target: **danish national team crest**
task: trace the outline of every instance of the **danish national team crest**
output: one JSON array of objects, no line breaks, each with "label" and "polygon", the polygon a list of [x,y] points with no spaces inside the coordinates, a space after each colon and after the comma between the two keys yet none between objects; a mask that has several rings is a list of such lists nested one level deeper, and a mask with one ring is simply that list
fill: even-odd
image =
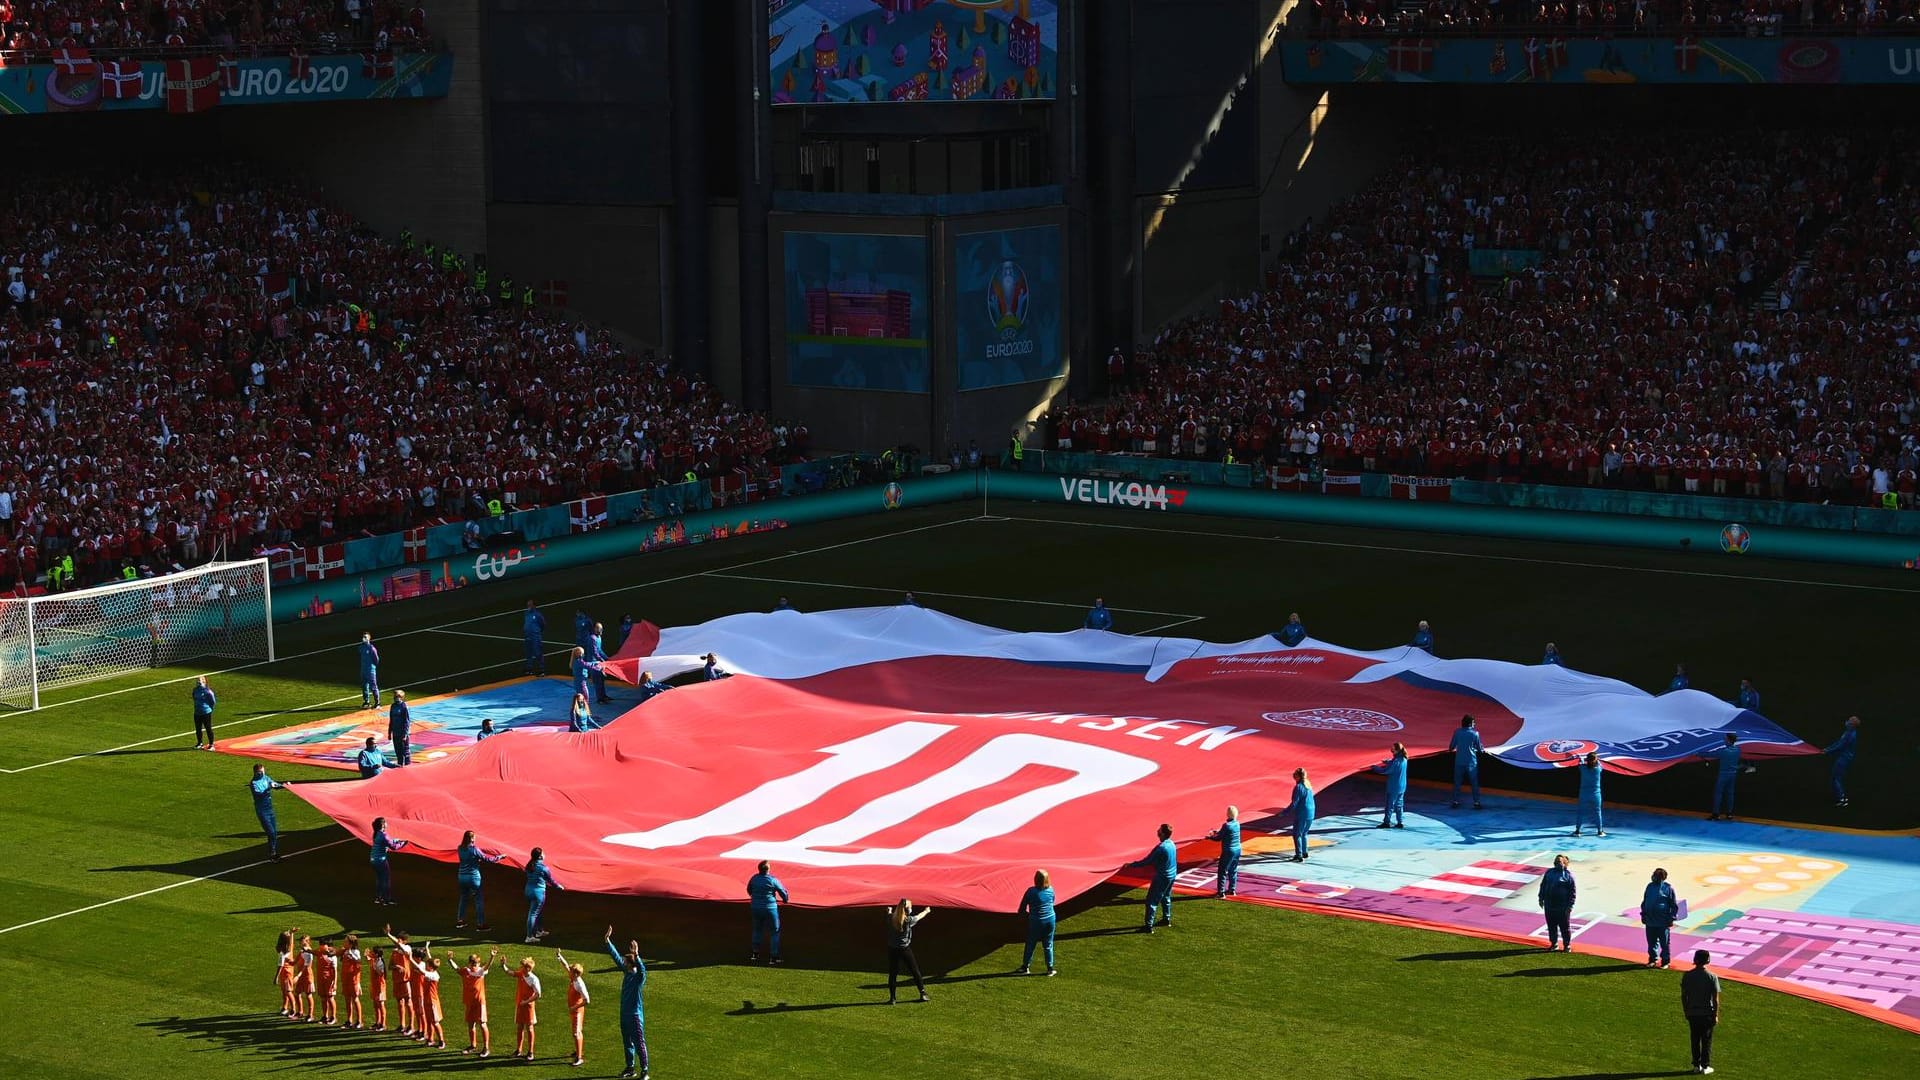
[{"label": "danish national team crest", "polygon": [[[595,733],[530,735],[508,730],[447,761],[384,773],[372,780],[296,787],[293,791],[364,838],[375,816],[420,853],[448,860],[469,827],[514,864],[539,845],[562,885],[580,890],[736,900],[759,859],[771,860],[801,905],[881,904],[905,895],[935,905],[1010,911],[1038,867],[1048,868],[1062,897],[1078,894],[1144,854],[1162,820],[1184,841],[1204,836],[1232,803],[1252,817],[1287,804],[1295,768],[1305,767],[1320,787],[1381,761],[1397,740],[1415,756],[1443,752],[1463,713],[1474,715],[1489,751],[1516,764],[1550,768],[1536,749],[1586,735],[1617,770],[1644,772],[1738,729],[1750,755],[1809,752],[1801,742],[1755,715],[1696,692],[1653,697],[1617,682],[1566,670],[1475,660],[1437,660],[1419,651],[1359,652],[1312,641],[1287,649],[1270,636],[1231,645],[1086,632],[1013,634],[913,606],[802,614],[789,611],[735,615],[687,629],[637,628],[607,671],[631,682],[642,669],[660,677],[698,670],[709,652],[735,677],[662,692]],[[1634,739],[1645,739],[1647,762],[1630,757]]]}]

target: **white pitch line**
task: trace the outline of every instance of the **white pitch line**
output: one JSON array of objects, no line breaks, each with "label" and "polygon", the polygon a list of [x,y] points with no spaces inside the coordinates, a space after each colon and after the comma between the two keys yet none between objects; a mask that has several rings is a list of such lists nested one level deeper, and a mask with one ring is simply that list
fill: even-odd
[{"label": "white pitch line", "polygon": [[1648,567],[1437,549],[1318,540],[1278,536],[1168,528],[1110,523],[1027,517],[1006,517],[1005,521],[1066,526],[1076,528],[1099,528],[1225,539],[1238,539],[1277,543],[1532,564],[1694,577],[1907,594],[1920,594],[1920,589],[1878,585],[1747,575],[1709,571]]},{"label": "white pitch line", "polygon": [[[444,629],[433,629],[426,632],[433,633],[489,640],[524,642],[525,638],[521,636],[503,635]],[[558,647],[544,650],[546,655],[570,651],[570,647]]]},{"label": "white pitch line", "polygon": [[[906,591],[890,586],[875,586],[761,577],[736,574],[723,570],[708,572],[705,576],[725,579],[809,587],[893,593],[902,593]],[[918,596],[1070,608],[1086,610],[1089,606],[1082,603],[1010,598],[920,590],[911,590]],[[1124,613],[1182,617],[1183,621],[1193,621],[1204,617],[1172,612],[1114,607],[1112,611]]]},{"label": "white pitch line", "polygon": [[[893,533],[886,533],[739,563],[723,570],[742,569],[774,561],[808,555],[974,521],[977,518],[958,518]],[[14,714],[20,716],[28,716],[65,706],[74,705],[196,680],[200,674],[193,674],[50,703],[36,711]],[[696,579],[715,571],[700,571],[638,583],[564,599],[546,601],[550,604],[565,605],[650,587]],[[223,675],[357,647],[358,641],[349,641],[342,644],[201,673],[210,676]],[[426,633],[446,632],[451,628],[519,614],[523,607],[384,635],[380,640],[385,641]]]},{"label": "white pitch line", "polygon": [[[274,860],[263,859],[219,871],[215,873],[173,883],[0,929],[0,935],[6,934],[126,902],[143,898],[167,891],[223,877],[246,870],[269,864]],[[282,861],[304,854],[329,848],[354,841],[355,837],[350,836],[338,840],[293,852],[283,857]]]},{"label": "white pitch line", "polygon": [[1182,619],[1146,630],[1137,632],[1131,635],[1143,637],[1152,636],[1177,627],[1204,620],[1207,616],[1190,616]]}]

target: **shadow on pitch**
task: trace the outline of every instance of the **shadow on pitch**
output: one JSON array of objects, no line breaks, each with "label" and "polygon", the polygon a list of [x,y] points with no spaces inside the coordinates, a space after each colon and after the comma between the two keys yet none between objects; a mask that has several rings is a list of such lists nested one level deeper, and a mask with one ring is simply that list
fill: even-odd
[{"label": "shadow on pitch", "polygon": [[[462,1056],[457,1050],[431,1050],[390,1032],[374,1033],[290,1021],[275,1014],[229,1014],[203,1017],[164,1017],[138,1024],[160,1036],[185,1039],[202,1052],[249,1053],[307,1071],[333,1072],[440,1071],[484,1068],[496,1063]],[[556,1055],[550,1062],[556,1064],[563,1060]]]},{"label": "shadow on pitch", "polygon": [[1642,970],[1643,965],[1632,963],[1615,964],[1591,966],[1573,966],[1534,968],[1499,973],[1494,977],[1507,978],[1517,977],[1532,978],[1585,976]]},{"label": "shadow on pitch", "polygon": [[1582,1074],[1553,1077],[1533,1077],[1528,1080],[1650,1080],[1658,1078],[1694,1075],[1691,1069],[1681,1070],[1596,1073]]},{"label": "shadow on pitch", "polygon": [[784,1002],[769,1004],[757,1004],[752,1001],[743,1001],[741,1008],[725,1012],[725,1016],[757,1016],[812,1012],[860,1007],[885,1006],[886,1001],[877,999],[853,1002],[810,1003],[797,1005]]},{"label": "shadow on pitch", "polygon": [[1543,950],[1526,947],[1455,951],[1418,954],[1397,958],[1398,962],[1463,961],[1490,960],[1523,955],[1531,955]]}]

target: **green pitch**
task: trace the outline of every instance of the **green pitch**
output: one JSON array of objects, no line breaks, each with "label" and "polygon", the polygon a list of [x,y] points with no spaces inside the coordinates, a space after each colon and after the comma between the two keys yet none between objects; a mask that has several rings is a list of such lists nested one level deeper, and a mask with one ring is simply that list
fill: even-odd
[{"label": "green pitch", "polygon": [[[476,1061],[385,1036],[290,1024],[278,1018],[271,941],[289,923],[316,934],[376,930],[385,919],[461,954],[486,943],[452,933],[452,869],[405,856],[395,859],[397,908],[374,908],[364,849],[292,796],[277,797],[285,862],[266,865],[244,784],[249,762],[190,750],[187,668],[59,691],[46,711],[0,717],[0,981],[7,1004],[0,1074],[10,1077],[212,1077],[507,1069],[520,1076],[611,1076],[621,1065],[614,1015],[618,981],[597,945],[607,923],[640,939],[654,971],[646,1001],[656,1077],[1109,1077],[1259,1073],[1353,1077],[1628,1077],[1684,1074],[1687,1050],[1674,978],[1594,957],[1558,957],[1462,938],[1202,900],[1178,902],[1173,931],[1135,936],[1138,894],[1098,889],[1063,910],[1059,979],[1013,978],[1023,927],[1015,917],[936,911],[916,940],[934,1000],[886,1008],[879,912],[788,912],[785,968],[745,967],[745,908],[556,894],[547,914],[556,942],[590,969],[588,1067],[571,1070],[551,948],[514,945],[523,911],[517,873],[487,875],[494,943],[540,958],[549,996],[536,1065]],[[1830,808],[1821,760],[1766,762],[1740,785],[1745,814],[1863,827],[1913,828],[1912,634],[1920,575],[1740,559],[1283,526],[1108,508],[1071,510],[1000,504],[921,510],[735,540],[279,628],[280,663],[215,676],[223,737],[265,730],[358,705],[353,640],[370,628],[382,646],[384,679],[422,695],[513,677],[519,666],[518,608],[538,598],[563,637],[576,601],[609,624],[625,612],[667,626],[770,605],[782,593],[804,609],[892,602],[911,588],[931,607],[1013,629],[1070,629],[1096,594],[1116,609],[1117,629],[1235,640],[1273,629],[1297,609],[1315,637],[1363,648],[1404,643],[1418,618],[1432,621],[1440,653],[1531,660],[1553,639],[1573,666],[1660,689],[1679,661],[1699,688],[1729,696],[1743,675],[1759,684],[1768,715],[1816,743],[1830,740],[1850,712],[1865,718],[1852,811]],[[1825,1006],[1729,983],[1715,1061],[1724,1076],[1910,1076],[1920,1040]],[[1712,783],[1705,767],[1680,766],[1650,779],[1609,781],[1614,801],[1700,808]],[[1565,793],[1567,776],[1490,766],[1490,785]],[[493,979],[496,1052],[512,1047],[508,984]],[[461,1047],[457,983],[447,989],[449,1043]]]}]

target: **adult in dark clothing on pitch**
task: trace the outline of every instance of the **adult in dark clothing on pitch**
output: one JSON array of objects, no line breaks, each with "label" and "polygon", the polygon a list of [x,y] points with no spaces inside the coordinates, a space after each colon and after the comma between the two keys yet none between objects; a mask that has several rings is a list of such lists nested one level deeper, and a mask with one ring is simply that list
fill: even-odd
[{"label": "adult in dark clothing on pitch", "polygon": [[889,1005],[897,1002],[896,989],[898,976],[903,966],[912,975],[921,1002],[929,1001],[923,978],[911,948],[913,931],[916,925],[930,913],[931,907],[915,911],[908,899],[902,898],[897,905],[886,907],[888,922],[888,948],[889,970],[888,979]]}]

